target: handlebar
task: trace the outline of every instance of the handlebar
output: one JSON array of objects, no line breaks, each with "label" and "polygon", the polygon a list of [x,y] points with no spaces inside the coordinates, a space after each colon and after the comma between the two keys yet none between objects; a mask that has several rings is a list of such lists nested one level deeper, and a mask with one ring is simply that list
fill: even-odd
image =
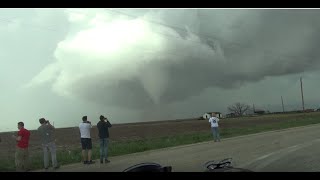
[{"label": "handlebar", "polygon": [[224,159],[217,163],[214,161],[210,161],[206,162],[204,166],[206,168],[204,169],[210,170],[224,168],[232,168],[231,163],[232,165],[232,158],[226,158],[228,159]]}]

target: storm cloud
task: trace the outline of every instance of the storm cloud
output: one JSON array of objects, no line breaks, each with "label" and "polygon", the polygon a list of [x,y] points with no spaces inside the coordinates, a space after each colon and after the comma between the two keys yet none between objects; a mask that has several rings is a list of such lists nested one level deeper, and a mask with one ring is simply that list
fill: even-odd
[{"label": "storm cloud", "polygon": [[317,70],[319,66],[319,54],[317,48],[320,44],[318,31],[320,26],[319,11],[315,10],[226,10],[210,9],[198,10],[194,9],[174,10],[157,9],[153,10],[115,10],[102,9],[98,10],[66,10],[70,28],[66,38],[58,43],[54,53],[55,61],[40,72],[31,81],[28,86],[36,86],[45,83],[50,83],[54,92],[62,96],[70,98],[78,98],[99,104],[140,110],[177,103],[201,94],[208,88],[216,88],[226,90],[239,88],[246,84],[263,80],[268,77],[282,76]]}]

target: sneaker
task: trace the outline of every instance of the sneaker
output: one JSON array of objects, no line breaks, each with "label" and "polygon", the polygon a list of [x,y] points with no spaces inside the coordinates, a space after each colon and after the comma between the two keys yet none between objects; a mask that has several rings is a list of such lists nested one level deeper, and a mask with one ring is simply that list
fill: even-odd
[{"label": "sneaker", "polygon": [[100,164],[103,164],[103,160],[100,160]]},{"label": "sneaker", "polygon": [[109,163],[111,162],[107,159],[105,159],[105,163]]},{"label": "sneaker", "polygon": [[96,162],[91,160],[86,163],[88,164],[94,164]]},{"label": "sneaker", "polygon": [[53,168],[55,169],[59,169],[60,167],[60,165],[59,165],[55,167]]},{"label": "sneaker", "polygon": [[88,161],[84,161],[83,164],[88,164]]}]

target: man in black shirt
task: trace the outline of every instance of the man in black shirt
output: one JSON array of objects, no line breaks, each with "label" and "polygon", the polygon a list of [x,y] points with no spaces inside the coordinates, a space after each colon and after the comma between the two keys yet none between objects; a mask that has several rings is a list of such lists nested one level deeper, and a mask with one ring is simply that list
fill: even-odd
[{"label": "man in black shirt", "polygon": [[105,163],[109,163],[110,162],[107,158],[107,150],[109,139],[109,132],[108,128],[112,127],[112,126],[108,120],[108,119],[101,115],[100,117],[100,121],[98,122],[97,127],[99,132],[100,146],[100,163],[103,164],[103,159],[105,159]]}]

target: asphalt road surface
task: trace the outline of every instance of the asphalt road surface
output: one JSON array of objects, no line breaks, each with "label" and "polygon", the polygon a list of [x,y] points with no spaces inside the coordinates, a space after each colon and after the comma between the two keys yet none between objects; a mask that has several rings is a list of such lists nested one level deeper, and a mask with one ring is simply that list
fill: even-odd
[{"label": "asphalt road surface", "polygon": [[253,171],[264,172],[276,171],[285,172],[305,172],[320,171],[320,125],[313,125],[303,127],[293,128],[285,130],[275,131],[256,134],[224,139],[219,142],[207,142],[164,149],[156,150],[109,158],[112,163],[106,164],[100,164],[98,160],[92,165],[75,164],[63,166],[55,172],[63,172],[67,171],[78,172],[120,172],[132,165],[144,162],[151,162],[158,163],[164,166],[172,166],[173,172],[200,172],[204,171],[203,163],[212,160],[221,160],[225,158],[233,158],[233,166],[243,168],[249,169]]}]

